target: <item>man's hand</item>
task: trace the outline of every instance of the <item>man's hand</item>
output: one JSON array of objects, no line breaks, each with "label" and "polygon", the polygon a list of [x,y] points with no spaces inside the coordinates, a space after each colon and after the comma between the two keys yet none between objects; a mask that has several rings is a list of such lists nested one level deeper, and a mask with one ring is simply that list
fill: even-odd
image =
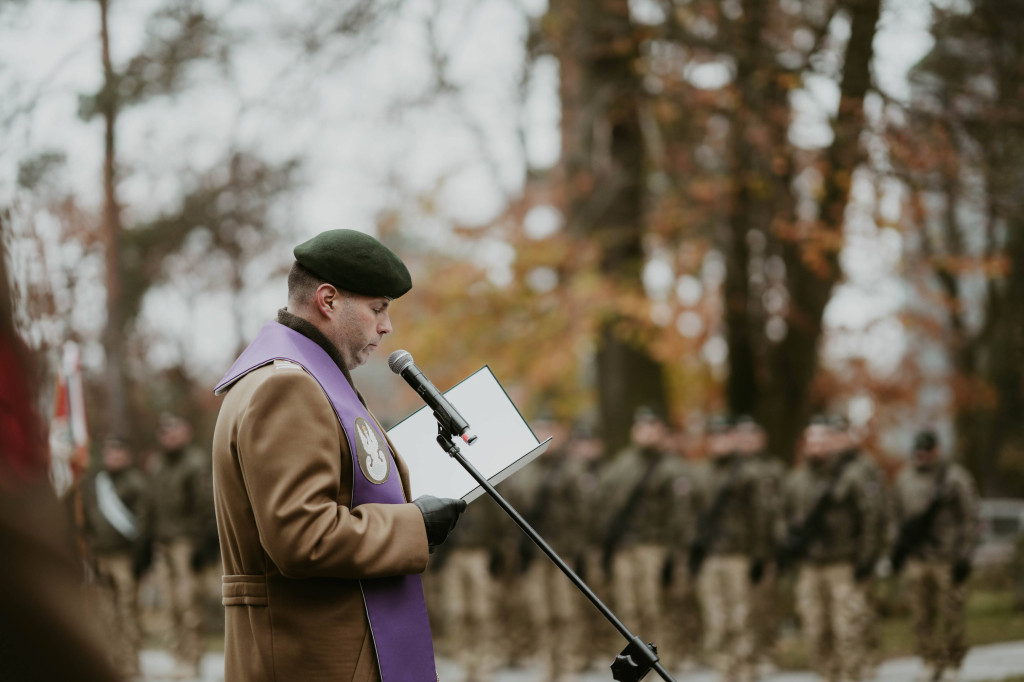
[{"label": "man's hand", "polygon": [[448,498],[438,498],[424,494],[413,501],[423,515],[430,554],[443,543],[454,528],[459,517],[465,511],[467,504],[464,500]]}]

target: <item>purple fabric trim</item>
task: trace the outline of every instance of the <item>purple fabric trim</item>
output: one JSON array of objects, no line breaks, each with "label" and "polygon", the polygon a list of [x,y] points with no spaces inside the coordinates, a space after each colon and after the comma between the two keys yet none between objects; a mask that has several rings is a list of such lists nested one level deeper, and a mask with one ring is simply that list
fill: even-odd
[{"label": "purple fabric trim", "polygon": [[[344,375],[327,353],[312,340],[278,322],[268,322],[239,357],[215,389],[215,393],[221,394],[245,374],[276,359],[289,360],[299,364],[313,376],[325,391],[343,427],[352,454],[353,472],[352,508],[369,503],[400,504],[407,501],[388,442]],[[435,682],[437,677],[429,623],[420,575],[403,575],[385,578],[360,580],[360,584],[373,639],[382,682]],[[382,483],[370,482],[358,462],[359,452],[356,441],[356,421],[359,417],[367,422],[388,459],[388,476]]]}]

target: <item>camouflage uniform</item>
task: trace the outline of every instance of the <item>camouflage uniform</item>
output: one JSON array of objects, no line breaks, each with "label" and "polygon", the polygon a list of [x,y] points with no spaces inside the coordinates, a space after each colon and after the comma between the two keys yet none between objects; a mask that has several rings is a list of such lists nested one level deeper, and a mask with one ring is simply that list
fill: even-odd
[{"label": "camouflage uniform", "polygon": [[865,637],[870,617],[868,599],[864,581],[880,551],[881,543],[882,491],[871,467],[861,455],[843,453],[818,462],[809,461],[793,472],[786,481],[784,493],[784,513],[790,528],[804,523],[815,503],[841,467],[832,489],[831,502],[821,520],[820,531],[809,541],[802,559],[796,586],[797,610],[810,648],[815,669],[828,681],[847,682],[864,679],[864,666],[867,655]]},{"label": "camouflage uniform", "polygon": [[[873,573],[864,580],[868,608],[865,623],[864,641],[865,645],[865,677],[875,677],[882,658],[881,643],[881,624],[878,589],[875,573]],[[877,521],[877,532],[876,553],[868,559],[873,566],[880,560],[891,539],[891,516],[888,512],[891,506],[885,473],[872,456],[862,456],[859,461],[865,467],[865,476],[874,481],[879,494],[879,506],[882,512]]]},{"label": "camouflage uniform", "polygon": [[782,512],[782,489],[786,471],[780,460],[765,452],[754,456],[750,463],[753,469],[753,476],[757,482],[759,503],[763,520],[761,526],[763,534],[765,563],[763,577],[752,586],[751,610],[757,617],[752,619],[751,626],[753,641],[753,660],[756,666],[772,666],[771,655],[778,636],[780,616],[778,574],[775,564],[770,559],[776,555],[778,541],[784,532],[784,522]]},{"label": "camouflage uniform", "polygon": [[895,484],[892,504],[896,525],[921,514],[929,507],[942,475],[944,480],[936,514],[926,533],[910,552],[906,564],[906,576],[918,653],[924,661],[927,669],[934,671],[933,679],[939,679],[944,671],[958,671],[967,652],[964,630],[965,573],[958,582],[953,576],[959,564],[961,572],[969,567],[978,532],[978,513],[975,486],[967,471],[955,464],[938,462],[929,466],[908,465],[901,472]]},{"label": "camouflage uniform", "polygon": [[[691,480],[682,462],[656,449],[646,449],[630,446],[621,452],[606,467],[601,476],[600,493],[601,507],[607,513],[604,520],[603,563],[606,570],[610,567],[612,592],[619,617],[638,636],[657,645],[662,656],[671,659],[679,656],[677,643],[666,640],[665,595],[662,577],[672,546],[689,533],[687,523],[693,523],[682,502],[690,493]],[[647,477],[633,511],[623,516],[623,511],[643,480],[646,473]],[[617,524],[621,524],[622,530],[618,538],[611,538],[610,530]]]},{"label": "camouflage uniform", "polygon": [[201,616],[199,585],[195,562],[203,531],[213,513],[211,478],[211,465],[208,457],[198,447],[188,447],[163,453],[152,475],[149,494],[148,527],[154,541],[154,560],[162,595],[171,648],[182,674],[187,676],[197,670],[205,648],[200,636]]},{"label": "camouflage uniform", "polygon": [[[498,526],[494,541],[497,546],[492,563],[497,610],[501,615],[497,632],[498,645],[496,651],[499,666],[521,667],[531,656],[537,646],[530,622],[530,618],[523,596],[523,575],[520,569],[518,554],[523,533],[510,518],[504,518]],[[528,491],[519,479],[531,469],[539,465],[539,461],[535,461],[498,486],[497,490],[521,515],[528,507]]]},{"label": "camouflage uniform", "polygon": [[124,676],[130,678],[139,674],[139,649],[141,640],[138,607],[138,583],[134,568],[137,547],[142,538],[130,533],[127,537],[115,527],[103,512],[98,489],[101,476],[106,476],[124,507],[134,518],[135,534],[142,532],[140,516],[145,504],[146,481],[142,473],[132,467],[119,470],[99,473],[84,479],[80,485],[83,517],[82,532],[93,560],[98,582],[101,614],[114,664]]},{"label": "camouflage uniform", "polygon": [[755,565],[763,571],[766,546],[767,520],[762,508],[757,468],[738,454],[715,457],[708,463],[704,481],[700,487],[699,504],[702,522],[719,499],[720,511],[714,528],[697,532],[708,535],[705,548],[706,557],[699,569],[697,587],[705,631],[705,647],[711,658],[711,662],[726,682],[749,680],[753,678],[753,640],[750,621],[752,598],[751,574]]},{"label": "camouflage uniform", "polygon": [[[588,605],[573,583],[525,535],[519,534],[518,556],[523,600],[527,608],[532,632],[548,680],[569,679],[582,668],[585,660],[583,623]],[[586,550],[587,500],[586,491],[581,485],[585,468],[584,463],[570,458],[563,449],[548,452],[539,462],[517,474],[516,483],[527,491],[521,513],[540,535],[570,567],[578,565]]]},{"label": "camouflage uniform", "polygon": [[664,665],[670,670],[688,664],[695,664],[695,658],[701,646],[702,633],[695,581],[688,571],[686,559],[695,534],[696,522],[699,512],[699,474],[696,467],[677,456],[673,465],[679,469],[679,474],[673,483],[675,498],[674,510],[679,520],[674,525],[675,531],[669,541],[670,563],[666,565],[663,580],[667,583],[663,599],[665,606],[665,625],[666,639],[659,654]]},{"label": "camouflage uniform", "polygon": [[[611,593],[610,576],[605,574],[602,565],[603,520],[598,513],[602,461],[585,462],[578,483],[582,499],[583,525],[581,535],[583,542],[582,554],[575,558],[574,570],[603,601]],[[593,606],[588,603],[583,606],[581,622],[583,629],[583,668],[594,666],[600,669],[607,668],[615,654],[623,648],[620,635],[604,618],[591,614]]]},{"label": "camouflage uniform", "polygon": [[497,665],[497,630],[495,582],[492,573],[496,534],[500,532],[499,524],[503,521],[503,513],[489,496],[485,495],[470,505],[457,526],[435,557],[443,560],[438,577],[440,586],[443,627],[450,654],[465,668],[467,682],[488,679]]}]

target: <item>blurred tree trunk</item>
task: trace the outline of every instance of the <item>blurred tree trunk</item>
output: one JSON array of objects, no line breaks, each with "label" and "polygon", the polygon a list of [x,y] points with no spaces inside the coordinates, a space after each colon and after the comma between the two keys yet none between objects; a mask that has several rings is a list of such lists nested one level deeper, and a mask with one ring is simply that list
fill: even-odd
[{"label": "blurred tree trunk", "polygon": [[737,20],[736,77],[737,102],[731,123],[729,146],[729,164],[733,187],[725,221],[726,231],[721,248],[726,257],[726,278],[724,284],[724,321],[729,352],[729,372],[726,387],[727,404],[733,415],[763,413],[761,395],[765,384],[770,381],[767,371],[767,346],[764,330],[765,320],[759,298],[763,291],[753,285],[751,235],[761,246],[762,256],[776,216],[791,213],[790,183],[792,178],[788,132],[790,119],[788,78],[780,67],[765,35],[771,4],[758,0],[749,0],[744,4],[741,18]]},{"label": "blurred tree trunk", "polygon": [[832,125],[834,137],[828,149],[822,173],[824,186],[819,205],[819,223],[813,235],[786,235],[782,241],[790,300],[787,335],[775,348],[771,358],[771,387],[765,393],[761,411],[769,431],[771,451],[790,457],[803,426],[817,406],[813,405],[811,388],[819,365],[819,348],[824,310],[841,275],[839,256],[843,242],[844,213],[848,202],[852,176],[862,157],[860,137],[864,129],[863,100],[871,84],[870,67],[874,53],[873,46],[880,10],[880,0],[849,0],[843,4],[850,14],[851,32],[846,49],[840,89],[839,108]]},{"label": "blurred tree trunk", "polygon": [[113,67],[110,53],[109,14],[109,0],[98,0],[101,22],[101,51],[104,77],[102,93],[97,97],[97,107],[104,124],[104,144],[102,234],[105,257],[105,276],[107,317],[103,335],[103,343],[106,359],[106,382],[110,405],[110,431],[126,435],[129,422],[124,366],[125,347],[120,248],[122,228],[119,203],[117,197],[116,125],[119,112],[117,77]]},{"label": "blurred tree trunk", "polygon": [[996,398],[987,448],[967,452],[983,490],[1005,494],[1017,491],[1001,474],[1014,456],[1017,461],[1013,481],[1022,483],[1019,460],[1024,452],[1024,209],[1020,203],[1024,186],[1024,116],[1020,108],[1024,95],[1024,1],[979,0],[976,20],[991,36],[989,53],[996,91],[994,105],[977,130],[983,142],[985,178],[989,194],[989,239],[996,240],[1000,226],[1005,232],[1003,251],[1008,271],[990,284],[987,319],[991,324],[991,347],[987,349],[984,378],[995,390]]},{"label": "blurred tree trunk", "polygon": [[[1024,181],[1024,119],[1019,107],[1024,95],[1024,1],[978,0],[966,9],[939,11],[933,30],[936,46],[915,68],[911,79],[916,88],[908,129],[910,136],[923,138],[933,153],[922,162],[909,146],[903,150],[901,171],[914,192],[917,219],[922,228],[922,250],[946,297],[948,312],[948,350],[955,372],[955,451],[986,494],[1012,494],[1024,481],[1024,324],[1024,211],[1019,200]],[[930,216],[923,198],[930,192],[943,200],[942,215]],[[963,280],[968,275],[983,275],[973,286]]]},{"label": "blurred tree trunk", "polygon": [[[638,66],[642,36],[632,23],[627,0],[553,0],[547,18],[561,65],[562,136],[566,223],[570,232],[593,240],[601,251],[599,271],[623,296],[642,295],[641,274],[644,262],[643,239],[645,232],[645,155],[639,117],[642,93]],[[636,319],[643,311],[619,309],[614,301],[600,327],[596,357],[600,419],[606,444],[611,452],[627,444],[635,407],[644,403],[664,410],[666,393],[663,370],[637,339]]]}]

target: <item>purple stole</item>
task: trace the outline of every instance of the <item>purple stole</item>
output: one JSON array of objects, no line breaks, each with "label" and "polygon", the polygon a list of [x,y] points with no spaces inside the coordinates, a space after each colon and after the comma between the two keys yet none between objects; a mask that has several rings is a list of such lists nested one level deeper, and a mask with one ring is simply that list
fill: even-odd
[{"label": "purple stole", "polygon": [[[247,373],[274,360],[289,360],[301,366],[317,380],[327,395],[345,432],[352,458],[353,472],[352,508],[368,503],[402,504],[407,502],[396,464],[388,443],[346,377],[326,351],[309,338],[277,322],[268,322],[239,357],[215,389],[218,396]],[[401,575],[392,577],[360,580],[360,584],[375,649],[382,682],[435,682],[437,678],[429,623],[420,575]],[[379,457],[362,457],[370,451]],[[357,448],[357,436],[364,447]]]}]

